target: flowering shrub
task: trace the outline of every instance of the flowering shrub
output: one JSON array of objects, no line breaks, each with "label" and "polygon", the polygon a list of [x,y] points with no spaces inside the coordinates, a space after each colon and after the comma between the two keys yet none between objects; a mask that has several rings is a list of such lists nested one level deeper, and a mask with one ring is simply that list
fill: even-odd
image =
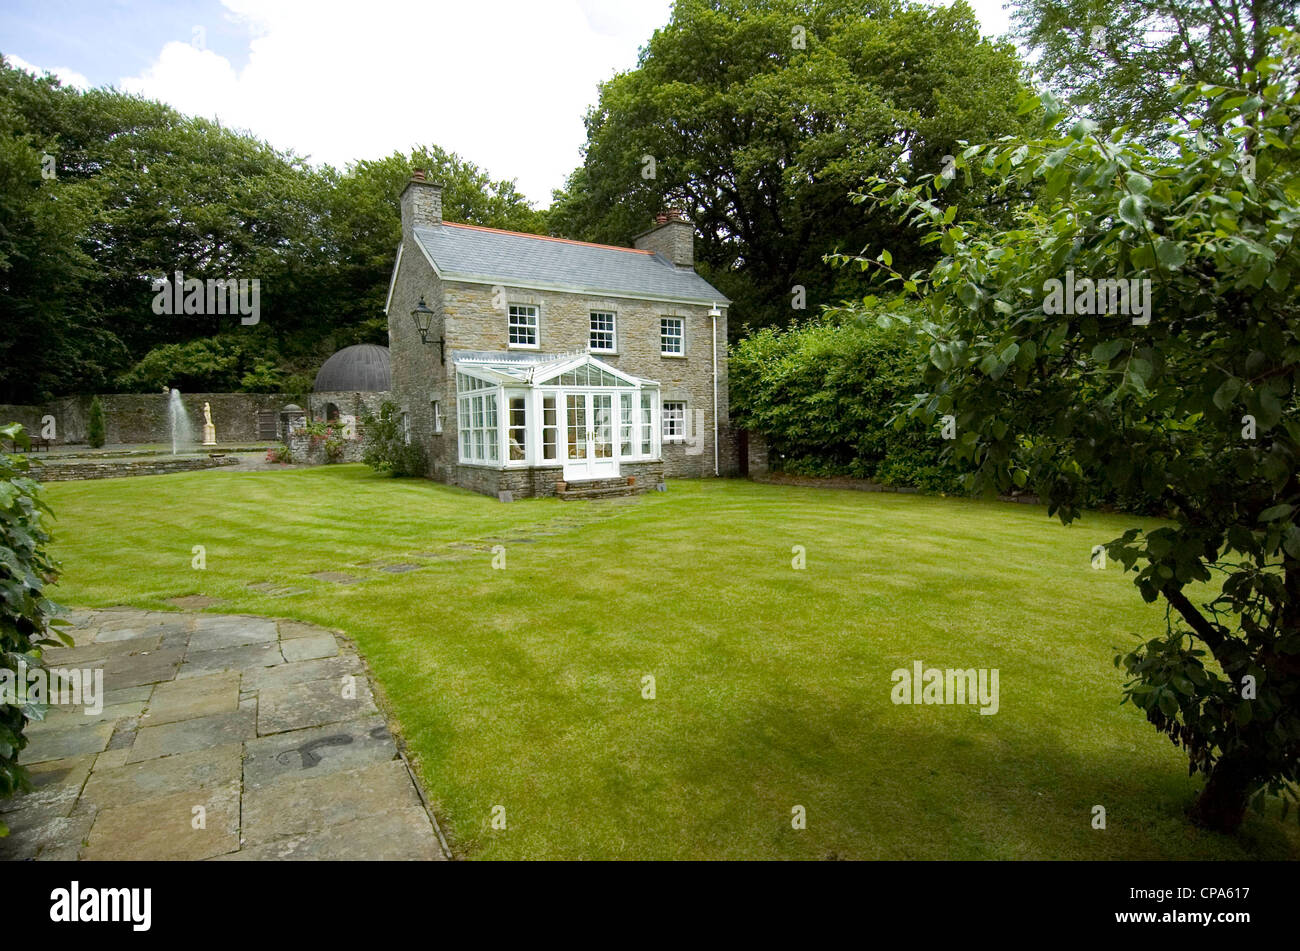
[{"label": "flowering shrub", "polygon": [[283,464],[287,464],[292,461],[291,452],[288,446],[282,444],[269,448],[265,457],[267,462]]}]

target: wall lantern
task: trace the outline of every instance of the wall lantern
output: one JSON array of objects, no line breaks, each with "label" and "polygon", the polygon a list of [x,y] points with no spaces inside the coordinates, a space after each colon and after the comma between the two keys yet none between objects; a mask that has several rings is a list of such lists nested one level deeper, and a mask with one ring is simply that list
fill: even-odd
[{"label": "wall lantern", "polygon": [[[428,307],[422,295],[415,309],[411,311],[411,316],[419,333],[422,344],[429,344],[428,336],[435,313],[432,309]],[[445,338],[440,338],[438,342],[440,350],[440,361],[445,364]]]}]

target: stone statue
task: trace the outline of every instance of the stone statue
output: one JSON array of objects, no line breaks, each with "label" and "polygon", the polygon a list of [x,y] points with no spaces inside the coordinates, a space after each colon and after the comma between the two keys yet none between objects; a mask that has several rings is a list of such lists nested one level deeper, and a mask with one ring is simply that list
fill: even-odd
[{"label": "stone statue", "polygon": [[203,411],[205,420],[203,446],[217,446],[215,427],[212,421],[210,407],[210,403],[205,402]]}]

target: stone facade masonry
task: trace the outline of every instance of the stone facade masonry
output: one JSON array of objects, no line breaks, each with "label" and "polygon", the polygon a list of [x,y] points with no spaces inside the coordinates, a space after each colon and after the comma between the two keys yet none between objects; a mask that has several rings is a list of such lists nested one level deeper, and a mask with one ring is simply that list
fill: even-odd
[{"label": "stone facade masonry", "polygon": [[[395,278],[388,322],[394,401],[409,416],[412,437],[427,448],[431,478],[492,494],[508,489],[518,495],[551,494],[558,476],[528,475],[536,487],[507,485],[517,473],[458,464],[454,350],[508,351],[508,304],[526,304],[538,307],[539,352],[556,353],[587,349],[592,311],[612,311],[616,316],[614,352],[593,352],[598,359],[625,372],[660,383],[662,400],[686,403],[688,437],[682,442],[665,442],[662,449],[662,477],[704,477],[714,475],[714,395],[712,375],[716,332],[717,394],[720,475],[734,474],[738,469],[732,428],[728,425],[727,322],[725,312],[713,322],[708,304],[670,304],[646,300],[504,286],[506,308],[494,307],[494,285],[440,280],[419,248],[407,242]],[[683,356],[662,356],[660,345],[660,317],[681,317],[686,331]],[[421,296],[434,313],[426,344],[422,344],[410,315]],[[444,340],[445,363],[440,361],[438,340]],[[434,421],[435,406],[442,418],[440,433]],[[620,470],[632,475],[632,466],[624,463]]]}]

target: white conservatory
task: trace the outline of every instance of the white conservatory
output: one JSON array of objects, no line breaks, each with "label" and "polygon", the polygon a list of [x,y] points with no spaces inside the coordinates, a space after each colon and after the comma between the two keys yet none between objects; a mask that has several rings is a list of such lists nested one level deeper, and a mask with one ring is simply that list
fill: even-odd
[{"label": "white conservatory", "polygon": [[458,351],[453,354],[457,393],[456,416],[459,464],[497,469],[562,466],[564,480],[577,482],[619,477],[621,464],[659,461],[661,449],[659,383],[622,372],[584,351],[570,354]]}]

